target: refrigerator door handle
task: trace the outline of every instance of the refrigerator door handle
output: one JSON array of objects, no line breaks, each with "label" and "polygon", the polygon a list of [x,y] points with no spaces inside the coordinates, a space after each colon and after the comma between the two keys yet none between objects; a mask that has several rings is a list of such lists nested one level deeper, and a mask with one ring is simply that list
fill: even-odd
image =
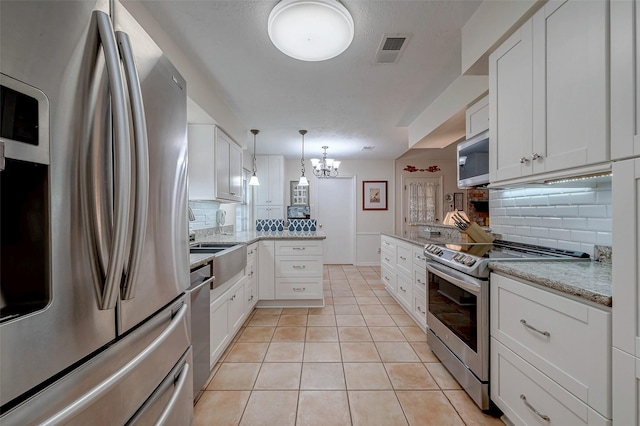
[{"label": "refrigerator door handle", "polygon": [[161,414],[159,418],[155,424],[161,426],[165,425],[175,406],[182,394],[182,390],[187,382],[188,374],[190,367],[186,362],[177,379],[174,392]]},{"label": "refrigerator door handle", "polygon": [[52,426],[66,423],[80,412],[86,409],[92,404],[116,386],[142,363],[170,336],[177,327],[181,325],[188,310],[188,304],[183,304],[171,321],[168,327],[150,344],[123,367],[85,394],[80,398],[42,423],[40,426]]},{"label": "refrigerator door handle", "polygon": [[124,264],[127,241],[128,228],[131,169],[129,154],[130,148],[128,143],[129,129],[126,105],[118,52],[112,25],[108,15],[100,11],[94,11],[100,38],[103,47],[111,97],[113,128],[114,176],[114,192],[113,239],[108,262],[102,299],[100,303],[100,309],[113,309],[117,303]]},{"label": "refrigerator door handle", "polygon": [[117,31],[116,36],[124,68],[124,73],[126,78],[131,108],[134,139],[135,164],[136,176],[134,180],[135,201],[133,218],[131,254],[126,272],[126,277],[121,292],[121,299],[126,300],[133,299],[135,295],[135,287],[142,257],[142,250],[146,234],[148,210],[149,178],[149,166],[148,139],[144,107],[140,82],[136,67],[129,37],[125,32]]}]

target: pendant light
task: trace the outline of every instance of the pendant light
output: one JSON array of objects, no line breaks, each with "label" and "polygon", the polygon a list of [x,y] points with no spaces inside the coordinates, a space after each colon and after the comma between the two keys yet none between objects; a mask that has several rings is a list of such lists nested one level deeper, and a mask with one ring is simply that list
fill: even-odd
[{"label": "pendant light", "polygon": [[308,180],[305,176],[305,172],[304,153],[304,137],[307,132],[307,130],[299,130],[299,132],[302,136],[302,146],[301,167],[301,176],[298,185],[301,186],[309,186],[309,184]]},{"label": "pendant light", "polygon": [[257,176],[256,175],[256,136],[259,132],[259,130],[257,129],[252,129],[250,130],[253,135],[254,140],[253,161],[253,173],[249,181],[248,185],[253,186],[259,186],[259,181]]}]

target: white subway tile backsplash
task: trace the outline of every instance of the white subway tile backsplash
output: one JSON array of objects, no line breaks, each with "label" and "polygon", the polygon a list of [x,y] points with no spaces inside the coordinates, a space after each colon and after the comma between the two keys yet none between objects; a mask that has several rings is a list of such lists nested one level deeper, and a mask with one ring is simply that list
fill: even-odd
[{"label": "white subway tile backsplash", "polygon": [[578,206],[570,206],[558,205],[560,206],[556,206],[555,211],[556,209],[555,215],[558,217],[577,217],[578,215]]},{"label": "white subway tile backsplash", "polygon": [[557,248],[565,249],[567,250],[582,251],[582,247],[580,243],[568,241],[563,241],[559,240]]},{"label": "white subway tile backsplash", "polygon": [[563,227],[567,229],[571,229],[582,230],[587,229],[587,219],[585,218],[574,217],[571,217],[567,218],[563,218]]},{"label": "white subway tile backsplash", "polygon": [[571,194],[571,205],[590,204],[596,204],[596,192],[585,192],[583,193],[575,193]]},{"label": "white subway tile backsplash", "polygon": [[596,239],[596,232],[592,231],[572,230],[571,233],[571,241],[576,242],[595,244],[597,240]]},{"label": "white subway tile backsplash", "polygon": [[537,216],[546,217],[551,216],[555,216],[556,214],[556,207],[554,206],[539,206],[541,207],[537,207],[534,214]]},{"label": "white subway tile backsplash", "polygon": [[566,229],[550,228],[550,235],[557,240],[570,240],[571,236],[571,231]]},{"label": "white subway tile backsplash", "polygon": [[577,214],[581,217],[607,217],[607,205],[582,205],[578,207],[579,214]]},{"label": "white subway tile backsplash", "polygon": [[542,226],[543,226],[547,228],[557,228],[562,226],[562,219],[557,217],[552,217],[544,216],[540,219],[542,219]]},{"label": "white subway tile backsplash", "polygon": [[596,241],[598,245],[612,246],[612,233],[610,232],[597,232]]},{"label": "white subway tile backsplash", "polygon": [[542,217],[528,216],[526,217],[525,218],[525,223],[527,226],[536,227],[541,226],[542,224]]},{"label": "white subway tile backsplash", "polygon": [[610,218],[588,218],[587,221],[587,229],[594,231],[606,231],[611,232],[612,226],[612,222]]},{"label": "white subway tile backsplash", "polygon": [[546,238],[550,237],[550,233],[548,228],[535,227],[531,227],[530,230],[530,234],[532,237],[545,238]]},{"label": "white subway tile backsplash", "polygon": [[547,196],[541,195],[539,196],[535,196],[529,197],[529,201],[531,206],[545,206],[549,204],[549,197]]},{"label": "white subway tile backsplash", "polygon": [[567,205],[571,203],[571,194],[567,194],[563,193],[561,194],[557,194],[551,195],[548,197],[550,206],[551,205]]}]

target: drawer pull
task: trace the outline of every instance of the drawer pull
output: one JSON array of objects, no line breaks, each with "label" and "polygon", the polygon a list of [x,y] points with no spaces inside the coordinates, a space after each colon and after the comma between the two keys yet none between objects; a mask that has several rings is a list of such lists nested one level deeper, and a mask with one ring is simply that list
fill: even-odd
[{"label": "drawer pull", "polygon": [[400,285],[400,290],[403,290],[401,291],[406,292],[406,290],[401,286]]},{"label": "drawer pull", "polygon": [[254,296],[252,295],[248,300],[248,302],[251,302],[253,300]]},{"label": "drawer pull", "polygon": [[303,292],[307,289],[305,288],[295,288],[294,286],[293,291],[298,292]]},{"label": "drawer pull", "polygon": [[416,308],[418,312],[422,313],[423,314],[425,313],[420,306],[417,306]]},{"label": "drawer pull", "polygon": [[408,259],[406,257],[400,256],[400,260],[401,258],[404,262],[405,261]]},{"label": "drawer pull", "polygon": [[547,422],[550,422],[550,417],[539,412],[527,401],[525,395],[521,394],[520,398],[527,407],[528,408],[534,413],[542,419]]},{"label": "drawer pull", "polygon": [[291,249],[296,250],[304,250],[307,248],[303,247],[294,247]]},{"label": "drawer pull", "polygon": [[385,245],[390,246],[391,244],[389,242],[385,241],[385,243],[384,241]]},{"label": "drawer pull", "polygon": [[542,331],[530,325],[523,319],[521,319],[520,322],[522,324],[529,329],[547,337],[550,337],[550,333],[547,331]]},{"label": "drawer pull", "polygon": [[293,268],[296,269],[305,269],[306,267],[306,265],[293,265]]},{"label": "drawer pull", "polygon": [[386,257],[383,259],[387,262],[390,262],[390,259]]},{"label": "drawer pull", "polygon": [[234,295],[228,300],[233,301],[235,299],[236,295]]},{"label": "drawer pull", "polygon": [[424,286],[426,284],[422,282],[420,278],[418,278],[417,281],[420,285]]}]

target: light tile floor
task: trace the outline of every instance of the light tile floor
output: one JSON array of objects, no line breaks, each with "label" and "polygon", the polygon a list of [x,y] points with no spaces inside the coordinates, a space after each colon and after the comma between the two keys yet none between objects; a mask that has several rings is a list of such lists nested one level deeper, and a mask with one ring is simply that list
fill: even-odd
[{"label": "light tile floor", "polygon": [[195,407],[195,425],[320,425],[324,426],[337,425],[504,425],[500,420],[483,414],[476,406],[442,365],[428,347],[425,334],[387,293],[381,280],[379,268],[347,265],[329,265],[324,267],[325,308],[255,309],[215,367],[210,383]]}]

